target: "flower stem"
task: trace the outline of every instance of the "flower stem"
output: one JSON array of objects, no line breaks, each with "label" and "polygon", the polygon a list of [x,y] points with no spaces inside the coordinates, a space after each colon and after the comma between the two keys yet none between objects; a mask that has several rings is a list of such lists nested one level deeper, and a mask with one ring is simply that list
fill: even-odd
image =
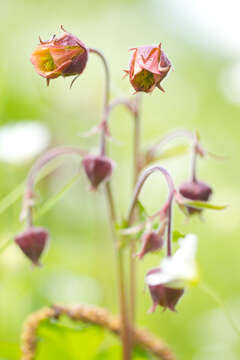
[{"label": "flower stem", "polygon": [[[119,246],[115,229],[116,218],[116,214],[113,196],[109,180],[105,185],[105,193],[108,204],[112,236],[114,244],[115,253],[116,259],[116,265],[118,286],[119,298],[120,313],[121,323],[121,334],[123,350],[123,360],[131,360],[131,345],[129,333],[130,331],[128,323],[128,313],[126,297],[125,290],[125,281],[124,266],[123,251]],[[106,134],[108,130],[108,120],[110,112],[109,110],[110,90],[110,73],[108,64],[106,59],[102,52],[96,49],[90,49],[90,52],[95,53],[101,60],[104,68],[105,74],[105,85],[104,100],[103,113],[101,125],[102,130],[101,132],[100,151],[101,155],[106,155]]]},{"label": "flower stem", "polygon": [[106,133],[107,129],[108,113],[108,108],[110,97],[110,74],[109,67],[107,61],[105,57],[101,51],[97,49],[92,48],[88,51],[95,54],[101,59],[104,68],[105,78],[105,86],[103,110],[102,127],[101,138],[100,147],[101,155],[104,155],[106,151]]},{"label": "flower stem", "polygon": [[157,171],[160,171],[164,176],[167,182],[169,189],[169,195],[167,204],[168,226],[167,252],[168,256],[171,256],[171,244],[172,222],[172,203],[176,192],[174,184],[172,178],[166,169],[160,166],[156,165],[145,169],[140,176],[135,188],[131,204],[130,205],[127,218],[127,224],[129,227],[132,223],[134,219],[134,212],[140,193],[145,182],[149,176],[153,173]]},{"label": "flower stem", "polygon": [[28,225],[31,226],[32,224],[32,212],[34,192],[34,186],[36,178],[42,168],[52,160],[57,157],[69,154],[72,155],[78,155],[83,156],[86,152],[77,147],[66,146],[64,147],[57,147],[50,150],[43,154],[34,164],[30,170],[28,175],[27,180],[26,188],[24,196],[23,207],[21,217],[23,219],[26,217]]},{"label": "flower stem", "polygon": [[[133,113],[134,115],[134,131],[133,154],[134,152],[133,161],[133,186],[135,186],[138,178],[139,173],[140,153],[141,130],[140,115],[140,109],[141,95],[137,93],[136,98],[135,109]],[[136,277],[137,277],[136,272],[137,272],[136,265],[136,260],[135,256],[136,250],[136,241],[134,238],[131,242],[129,254],[130,273],[129,278],[130,276],[130,317],[131,325],[132,329],[134,329],[136,313],[136,286],[137,282]]]}]

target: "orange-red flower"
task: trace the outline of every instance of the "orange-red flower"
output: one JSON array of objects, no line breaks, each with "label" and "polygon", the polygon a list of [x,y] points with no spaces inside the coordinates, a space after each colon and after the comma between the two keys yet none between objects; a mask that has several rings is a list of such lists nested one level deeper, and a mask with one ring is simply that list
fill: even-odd
[{"label": "orange-red flower", "polygon": [[40,43],[32,54],[31,57],[31,61],[35,68],[38,74],[46,78],[48,83],[52,79],[56,78],[60,76],[69,76],[78,75],[82,73],[86,65],[88,58],[88,50],[86,46],[75,36],[67,32],[62,28],[64,30],[64,34],[58,38],[54,36],[51,40],[45,42],[40,39]]},{"label": "orange-red flower", "polygon": [[161,48],[161,43],[157,46],[143,46],[136,48],[130,49],[133,53],[129,65],[129,70],[124,71],[129,75],[130,81],[136,92],[144,92],[149,93],[153,91],[156,86],[162,91],[164,91],[160,83],[165,78],[169,71],[171,67],[171,63]]}]

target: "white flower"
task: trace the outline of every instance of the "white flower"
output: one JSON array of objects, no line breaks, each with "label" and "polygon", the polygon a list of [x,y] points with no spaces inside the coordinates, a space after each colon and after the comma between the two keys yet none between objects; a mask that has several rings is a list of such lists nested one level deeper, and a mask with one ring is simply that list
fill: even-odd
[{"label": "white flower", "polygon": [[26,121],[22,121],[12,124],[10,124],[0,127],[0,160],[5,161],[11,163],[19,163],[30,160],[34,157],[40,153],[49,145],[50,139],[50,133],[47,127],[39,123],[35,122]]},{"label": "white flower", "polygon": [[172,257],[168,257],[163,260],[159,267],[159,271],[151,272],[146,276],[146,283],[151,286],[162,285],[166,284],[170,287],[176,288],[180,288],[186,284],[192,283],[196,283],[198,280],[198,273],[195,258],[197,247],[197,238],[194,234],[189,234],[184,238],[180,239],[180,247]]}]

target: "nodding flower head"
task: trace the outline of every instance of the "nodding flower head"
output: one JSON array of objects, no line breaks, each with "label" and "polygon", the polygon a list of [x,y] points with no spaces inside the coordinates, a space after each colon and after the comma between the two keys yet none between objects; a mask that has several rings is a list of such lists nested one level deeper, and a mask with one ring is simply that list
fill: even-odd
[{"label": "nodding flower head", "polygon": [[26,256],[31,260],[34,265],[40,265],[39,260],[47,244],[49,235],[47,231],[43,228],[30,226],[27,230],[21,233],[16,236],[15,241],[16,243]]},{"label": "nodding flower head", "polygon": [[[180,194],[184,197],[191,200],[200,201],[205,201],[207,202],[209,200],[212,193],[212,189],[208,184],[195,180],[197,181],[192,181],[186,182],[181,185],[179,189]],[[192,208],[194,207],[187,206],[187,211],[188,209],[189,214],[198,213],[202,211],[202,209]]]},{"label": "nodding flower head", "polygon": [[197,244],[197,239],[195,235],[191,234],[180,240],[180,247],[173,256],[165,258],[161,263],[160,266],[149,271],[146,276],[146,281],[153,301],[153,305],[150,311],[155,311],[158,304],[165,309],[169,308],[170,310],[175,311],[175,307],[179,300],[183,296],[185,285],[196,284],[198,281],[198,273],[195,259]]},{"label": "nodding flower head", "polygon": [[131,49],[133,52],[129,65],[129,70],[124,71],[129,75],[130,81],[132,85],[136,92],[144,92],[149,93],[153,91],[156,86],[162,91],[164,91],[161,85],[161,81],[166,77],[171,67],[171,63],[161,48],[161,43],[157,46],[143,46],[136,48]]},{"label": "nodding flower head", "polygon": [[146,254],[150,252],[154,252],[160,250],[163,246],[164,242],[163,237],[156,232],[155,231],[151,231],[143,234],[142,239],[142,246],[140,251],[137,255],[139,259],[142,259],[145,255]]},{"label": "nodding flower head", "polygon": [[114,166],[113,161],[107,157],[102,155],[91,155],[89,154],[84,157],[82,161],[83,167],[88,178],[89,179],[92,186],[92,190],[96,190],[100,184],[104,181],[105,181],[111,176]]},{"label": "nodding flower head", "polygon": [[35,68],[38,74],[49,80],[61,76],[65,77],[66,76],[78,75],[82,73],[87,63],[88,57],[88,50],[86,46],[75,36],[67,32],[62,28],[62,27],[60,28],[65,32],[59,37],[54,36],[51,40],[43,42],[40,38],[40,43],[34,51],[31,56],[31,61]]},{"label": "nodding flower head", "polygon": [[[158,305],[162,306],[165,311],[168,307],[171,311],[176,311],[175,307],[180,299],[184,293],[184,289],[182,288],[172,288],[164,284],[158,284],[154,285],[147,285],[149,286],[149,290],[152,298],[153,304],[151,310],[150,308],[150,312],[154,312],[156,308]],[[151,275],[156,275],[161,274],[161,268],[157,268],[152,270],[147,273],[147,279],[151,277]]]}]

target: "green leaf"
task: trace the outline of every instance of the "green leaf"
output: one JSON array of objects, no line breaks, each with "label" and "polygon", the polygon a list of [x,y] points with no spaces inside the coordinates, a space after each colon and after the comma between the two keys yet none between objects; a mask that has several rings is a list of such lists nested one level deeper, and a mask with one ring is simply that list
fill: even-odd
[{"label": "green leaf", "polygon": [[180,238],[184,238],[185,236],[184,234],[176,230],[174,230],[172,234],[172,240],[173,242],[177,242]]},{"label": "green leaf", "polygon": [[37,334],[38,336],[38,340],[36,360],[52,360],[56,359],[73,360],[89,360],[94,359],[103,340],[104,336],[104,330],[100,327],[96,325],[85,324],[75,325],[77,326],[64,325],[56,321],[47,320],[40,323]]},{"label": "green leaf", "polygon": [[[94,360],[121,360],[122,358],[122,348],[120,344],[112,346],[111,346],[98,353]],[[134,349],[133,353],[132,360],[151,360],[155,359],[152,355],[145,350],[140,347],[141,346],[136,346]]]},{"label": "green leaf", "polygon": [[147,212],[145,208],[139,199],[137,202],[137,206],[139,213],[140,221],[145,221],[146,217],[148,216]]},{"label": "green leaf", "polygon": [[223,210],[228,206],[226,205],[215,205],[207,202],[197,201],[187,201],[183,203],[185,204],[183,205],[197,208],[199,208],[214,210]]}]

